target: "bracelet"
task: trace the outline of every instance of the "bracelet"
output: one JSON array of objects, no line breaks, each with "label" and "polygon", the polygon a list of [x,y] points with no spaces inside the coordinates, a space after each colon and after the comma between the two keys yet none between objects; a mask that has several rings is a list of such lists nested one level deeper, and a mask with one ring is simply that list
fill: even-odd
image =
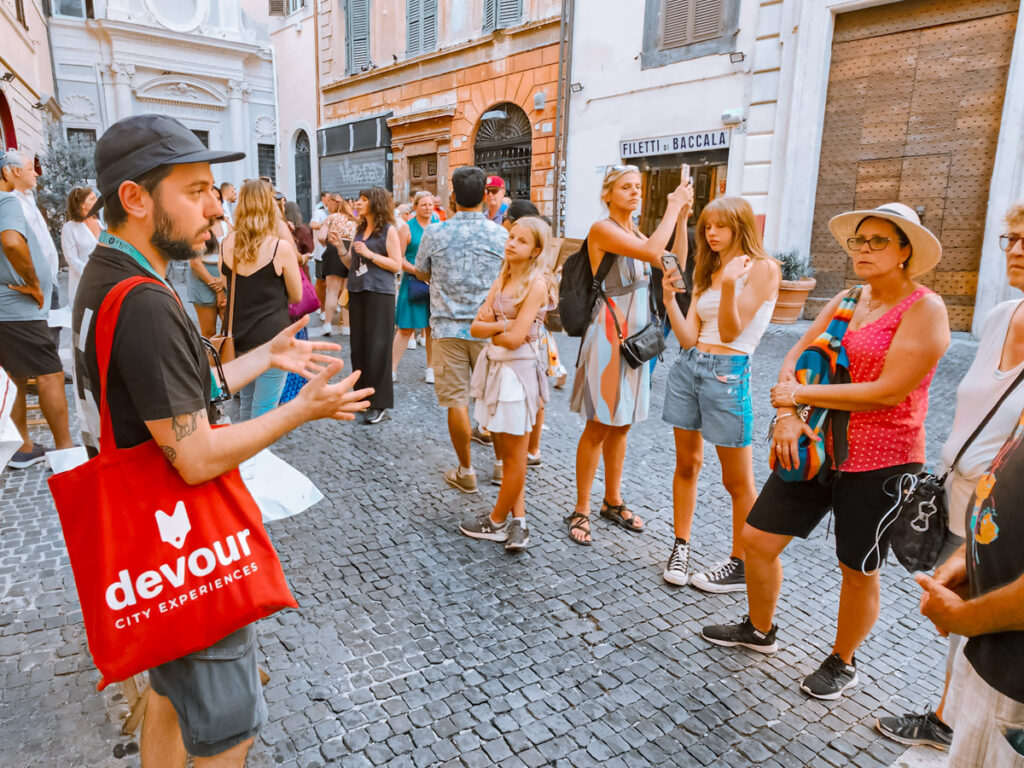
[{"label": "bracelet", "polygon": [[791,402],[794,407],[796,407],[799,405],[795,399],[796,393],[803,385],[797,385],[791,393]]}]

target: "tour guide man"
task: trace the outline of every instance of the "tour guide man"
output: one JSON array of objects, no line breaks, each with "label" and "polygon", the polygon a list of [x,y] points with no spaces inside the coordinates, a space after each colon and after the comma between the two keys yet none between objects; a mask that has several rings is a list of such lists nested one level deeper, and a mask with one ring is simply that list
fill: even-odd
[{"label": "tour guide man", "polygon": [[[215,430],[211,429],[210,406],[213,377],[200,337],[166,280],[168,264],[201,255],[221,207],[215,195],[210,164],[240,160],[245,153],[208,151],[193,133],[176,119],[147,113],[120,120],[106,131],[94,149],[100,199],[94,211],[105,206],[107,226],[83,273],[72,313],[78,397],[86,403],[87,441],[98,447],[100,396],[93,321],[107,293],[120,281],[135,276],[152,276],[160,283],[137,286],[125,299],[115,331],[108,377],[108,398],[116,447],[131,448],[153,438],[187,484],[200,484],[230,470],[303,423],[320,418],[349,419],[368,406],[369,389],[352,392],[359,371],[332,385],[328,380],[342,368],[342,361],[322,353],[338,346],[296,340],[293,335],[307,322],[305,317],[268,342],[223,366],[227,387],[235,392],[272,366],[312,378],[295,399],[255,419]],[[258,678],[254,628],[248,625],[208,649],[149,670],[151,687],[142,734],[142,765],[184,768],[188,750],[196,767],[243,766],[249,748],[265,717],[266,708]]]}]

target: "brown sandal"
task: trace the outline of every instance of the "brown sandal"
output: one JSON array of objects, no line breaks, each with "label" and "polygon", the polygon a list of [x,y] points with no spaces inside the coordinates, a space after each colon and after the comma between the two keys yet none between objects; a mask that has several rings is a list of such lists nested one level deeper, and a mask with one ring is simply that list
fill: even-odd
[{"label": "brown sandal", "polygon": [[[590,518],[590,514],[584,514],[573,511],[564,521],[568,524],[568,531],[570,540],[579,545],[586,546],[591,546],[592,542],[589,523]],[[574,530],[578,530],[585,534],[588,538],[582,540],[572,535]]]},{"label": "brown sandal", "polygon": [[[642,533],[645,529],[645,524],[636,525],[637,517],[635,513],[627,507],[625,503],[618,505],[612,505],[604,499],[600,513],[600,517],[610,520],[632,532],[637,533]],[[624,512],[628,512],[630,517],[625,517]]]}]

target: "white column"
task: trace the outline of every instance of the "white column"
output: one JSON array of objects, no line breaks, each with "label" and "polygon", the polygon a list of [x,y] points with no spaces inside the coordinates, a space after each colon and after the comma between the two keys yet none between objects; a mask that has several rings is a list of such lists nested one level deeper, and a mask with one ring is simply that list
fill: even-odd
[{"label": "white column", "polygon": [[1004,217],[1010,205],[1024,199],[1024,121],[1024,5],[1019,14],[1006,85],[1004,105],[990,186],[972,329],[973,336],[979,336],[984,321],[991,309],[998,303],[1020,294],[1009,286],[1006,275],[1005,255],[998,245],[998,236],[1005,231]]},{"label": "white column", "polygon": [[130,117],[133,113],[131,86],[132,78],[135,72],[134,65],[121,61],[115,61],[109,66],[114,82],[116,110],[118,120]]},{"label": "white column", "polygon": [[[230,129],[229,143],[226,148],[231,150],[251,152],[245,140],[243,105],[243,90],[247,87],[244,82],[236,80],[230,80],[228,84],[228,105]],[[240,186],[243,178],[247,177],[247,160],[231,163],[231,171],[237,178],[231,179],[236,187]]]}]

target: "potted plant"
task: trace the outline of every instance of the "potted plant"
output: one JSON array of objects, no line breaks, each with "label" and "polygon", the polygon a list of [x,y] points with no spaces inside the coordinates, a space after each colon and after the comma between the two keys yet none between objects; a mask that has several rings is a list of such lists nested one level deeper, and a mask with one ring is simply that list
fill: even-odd
[{"label": "potted plant", "polygon": [[778,296],[771,322],[778,324],[791,324],[801,317],[807,297],[816,285],[809,255],[793,249],[788,251],[778,252],[772,255],[780,262],[781,272],[781,282]]}]

